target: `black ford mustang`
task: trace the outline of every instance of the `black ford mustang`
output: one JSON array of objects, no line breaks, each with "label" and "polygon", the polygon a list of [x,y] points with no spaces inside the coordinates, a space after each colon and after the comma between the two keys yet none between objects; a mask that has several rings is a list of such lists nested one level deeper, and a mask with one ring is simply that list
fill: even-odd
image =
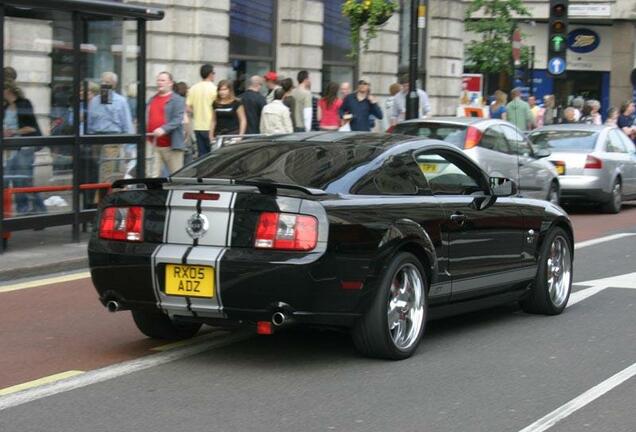
[{"label": "black ford mustang", "polygon": [[563,312],[570,294],[572,278],[573,236],[571,224],[563,209],[548,202],[515,197],[514,182],[489,177],[457,148],[441,142],[397,135],[321,133],[250,138],[218,150],[180,170],[170,178],[119,181],[100,206],[97,226],[88,246],[92,279],[102,303],[112,311],[130,309],[137,327],[149,337],[174,339],[192,337],[204,323],[216,325],[254,325],[261,335],[291,323],[350,328],[356,348],[366,355],[396,359],[408,357],[416,348],[428,319],[517,300],[526,312],[556,314]]}]

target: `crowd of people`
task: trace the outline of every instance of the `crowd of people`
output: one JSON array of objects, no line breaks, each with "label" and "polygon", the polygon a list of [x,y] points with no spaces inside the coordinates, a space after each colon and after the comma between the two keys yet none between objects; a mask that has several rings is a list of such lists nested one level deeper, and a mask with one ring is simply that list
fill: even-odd
[{"label": "crowd of people", "polygon": [[490,117],[493,118],[506,120],[514,124],[521,130],[529,130],[546,125],[576,123],[599,125],[605,124],[619,127],[632,139],[636,139],[636,128],[634,102],[626,101],[619,107],[610,107],[607,111],[605,122],[601,114],[601,104],[598,100],[590,99],[586,100],[581,97],[572,98],[568,106],[563,108],[556,106],[554,95],[544,95],[542,104],[538,104],[536,96],[531,95],[524,100],[520,89],[513,89],[510,95],[511,99],[508,103],[508,95],[500,90],[495,90],[490,107]]}]

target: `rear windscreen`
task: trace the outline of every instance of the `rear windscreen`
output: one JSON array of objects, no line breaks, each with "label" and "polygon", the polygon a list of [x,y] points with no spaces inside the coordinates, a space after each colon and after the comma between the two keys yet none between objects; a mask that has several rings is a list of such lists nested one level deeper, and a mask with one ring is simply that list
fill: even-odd
[{"label": "rear windscreen", "polygon": [[211,152],[210,154],[177,172],[172,176],[179,177],[202,178],[218,178],[272,182],[290,184],[327,190],[330,184],[357,169],[369,163],[383,152],[382,148],[371,145],[357,144],[340,144],[336,143],[304,145],[296,143],[281,143],[262,142],[256,143],[231,145]]},{"label": "rear windscreen", "polygon": [[424,138],[435,139],[447,142],[447,143],[452,144],[461,149],[464,148],[467,126],[459,125],[440,124],[428,123],[403,123],[395,126],[394,133],[416,136]]},{"label": "rear windscreen", "polygon": [[552,130],[550,131],[542,131],[531,133],[528,137],[537,148],[544,148],[556,151],[579,152],[588,152],[594,149],[599,132],[591,131],[574,131]]}]

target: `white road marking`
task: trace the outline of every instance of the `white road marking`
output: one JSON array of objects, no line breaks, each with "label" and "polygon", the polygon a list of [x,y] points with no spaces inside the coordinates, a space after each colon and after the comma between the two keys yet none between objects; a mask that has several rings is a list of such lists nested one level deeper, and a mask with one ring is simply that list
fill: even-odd
[{"label": "white road marking", "polygon": [[0,397],[0,411],[37,400],[43,398],[119,377],[195,355],[211,349],[225,346],[251,337],[254,333],[250,331],[238,331],[226,337],[213,339],[198,344],[170,350],[98,369],[52,383]]},{"label": "white road marking", "polygon": [[588,281],[574,283],[574,285],[579,285],[588,286],[588,288],[574,292],[570,296],[567,307],[569,307],[577,303],[603,291],[608,288],[636,289],[636,272],[626,274]]},{"label": "white road marking", "polygon": [[79,272],[81,273],[76,273],[60,276],[51,277],[24,282],[15,284],[7,285],[0,286],[0,293],[14,291],[31,288],[47,285],[72,281],[89,278],[90,276],[90,272]]},{"label": "white road marking", "polygon": [[579,242],[574,245],[575,250],[603,243],[628,237],[632,236],[636,236],[636,233],[617,233],[619,234],[614,234],[585,241]]},{"label": "white road marking", "polygon": [[543,432],[550,428],[573,413],[587,405],[636,375],[636,362],[630,366],[590,389],[548,414],[520,431],[521,432]]}]

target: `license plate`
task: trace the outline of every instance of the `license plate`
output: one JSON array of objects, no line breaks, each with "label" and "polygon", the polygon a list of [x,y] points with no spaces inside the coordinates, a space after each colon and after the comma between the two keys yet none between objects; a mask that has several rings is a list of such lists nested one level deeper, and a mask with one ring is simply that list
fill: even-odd
[{"label": "license plate", "polygon": [[165,291],[167,295],[210,298],[214,296],[215,287],[214,268],[207,266],[179,265],[174,264],[167,264],[165,271]]},{"label": "license plate", "polygon": [[438,165],[436,164],[424,163],[420,163],[419,165],[422,172],[425,173],[436,173],[438,170]]},{"label": "license plate", "polygon": [[556,172],[557,170],[558,175],[564,175],[565,173],[565,166],[561,165],[557,165],[556,168]]}]

